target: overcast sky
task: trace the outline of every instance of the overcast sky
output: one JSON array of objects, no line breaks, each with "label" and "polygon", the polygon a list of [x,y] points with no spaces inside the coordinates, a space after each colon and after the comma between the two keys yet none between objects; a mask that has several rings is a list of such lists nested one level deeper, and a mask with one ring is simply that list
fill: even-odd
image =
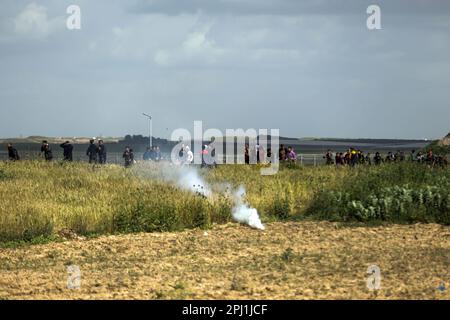
[{"label": "overcast sky", "polygon": [[[180,127],[192,130],[194,120],[203,120],[205,128],[278,128],[283,136],[301,137],[440,138],[450,131],[450,1],[410,0],[369,1],[269,0],[49,0],[43,1],[3,0],[0,4],[0,137],[37,135],[58,136],[121,136],[127,134],[147,134],[147,121],[140,113],[147,112],[154,116],[154,135],[168,137],[173,130]],[[66,25],[66,9],[71,3],[81,7],[81,30],[67,30]],[[381,6],[381,30],[368,30],[366,26],[367,8],[371,3]]]}]

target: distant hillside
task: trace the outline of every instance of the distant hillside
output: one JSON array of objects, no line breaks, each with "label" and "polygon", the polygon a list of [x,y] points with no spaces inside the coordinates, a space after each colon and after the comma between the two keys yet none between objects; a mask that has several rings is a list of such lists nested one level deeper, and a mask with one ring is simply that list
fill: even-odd
[{"label": "distant hillside", "polygon": [[448,133],[447,136],[440,140],[438,143],[439,146],[450,146],[450,133]]},{"label": "distant hillside", "polygon": [[434,153],[441,154],[450,154],[450,132],[449,134],[440,140],[433,141],[433,142],[429,144],[426,148],[426,150],[428,150],[432,149]]}]

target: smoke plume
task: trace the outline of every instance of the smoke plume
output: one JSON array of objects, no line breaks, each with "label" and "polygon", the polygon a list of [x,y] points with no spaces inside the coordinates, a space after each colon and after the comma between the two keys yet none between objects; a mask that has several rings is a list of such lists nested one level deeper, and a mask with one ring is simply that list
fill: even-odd
[{"label": "smoke plume", "polygon": [[[213,195],[213,190],[201,177],[196,169],[191,167],[179,167],[169,166],[171,167],[161,169],[164,171],[163,175],[163,179],[172,183],[185,190],[200,194],[208,198]],[[264,230],[265,228],[261,221],[256,209],[249,206],[245,200],[245,188],[241,186],[234,192],[232,194],[233,205],[232,216],[234,220],[240,223],[246,224],[255,229]],[[217,189],[223,189],[225,185],[227,189],[231,189],[228,184],[222,184],[217,184]]]},{"label": "smoke plume", "polygon": [[245,194],[245,189],[241,185],[234,195],[234,201],[235,205],[233,209],[232,215],[233,219],[238,222],[246,224],[253,228],[261,230],[265,230],[265,228],[261,221],[256,209],[251,207],[246,204],[244,200]]}]

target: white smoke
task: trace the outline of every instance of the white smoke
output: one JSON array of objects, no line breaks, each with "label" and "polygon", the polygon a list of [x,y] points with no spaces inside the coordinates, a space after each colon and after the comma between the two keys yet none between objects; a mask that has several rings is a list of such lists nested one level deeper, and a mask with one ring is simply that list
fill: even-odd
[{"label": "white smoke", "polygon": [[198,193],[206,197],[210,197],[212,194],[211,188],[209,187],[199,175],[197,171],[192,168],[182,167],[177,169],[179,174],[178,182],[177,180],[176,184],[182,189],[191,191],[195,193]]},{"label": "white smoke", "polygon": [[244,200],[245,194],[245,189],[241,185],[234,195],[234,199],[235,205],[233,209],[232,216],[235,221],[246,224],[253,228],[261,230],[265,230],[265,228],[261,221],[256,209],[251,207],[246,204]]},{"label": "white smoke", "polygon": [[[170,181],[182,189],[197,193],[209,198],[209,197],[213,196],[212,188],[202,179],[195,168],[189,167],[184,167],[172,166],[163,169],[166,173],[163,174],[163,179]],[[232,211],[232,216],[234,220],[240,223],[246,224],[253,228],[261,230],[265,230],[265,228],[261,221],[256,209],[249,206],[244,200],[245,194],[245,188],[241,186],[232,195],[234,205]],[[230,190],[231,188],[229,184],[225,184],[218,184],[216,189],[223,189]]]}]

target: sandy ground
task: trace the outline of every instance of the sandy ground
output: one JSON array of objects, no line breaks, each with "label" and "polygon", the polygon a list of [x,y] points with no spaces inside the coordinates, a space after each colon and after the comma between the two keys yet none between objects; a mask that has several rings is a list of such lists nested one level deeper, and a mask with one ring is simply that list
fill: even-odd
[{"label": "sandy ground", "polygon": [[[219,225],[208,231],[194,230],[177,233],[162,233],[107,236],[89,240],[69,241],[10,249],[0,249],[0,299],[376,299],[450,299],[450,227],[420,224],[405,226],[396,225],[377,227],[350,227],[326,222],[270,223],[265,232],[257,231],[235,224]],[[367,288],[367,268],[371,265],[378,265],[381,271],[381,289],[372,291]],[[80,288],[68,289],[68,268],[72,265],[78,265],[82,273]]]}]

